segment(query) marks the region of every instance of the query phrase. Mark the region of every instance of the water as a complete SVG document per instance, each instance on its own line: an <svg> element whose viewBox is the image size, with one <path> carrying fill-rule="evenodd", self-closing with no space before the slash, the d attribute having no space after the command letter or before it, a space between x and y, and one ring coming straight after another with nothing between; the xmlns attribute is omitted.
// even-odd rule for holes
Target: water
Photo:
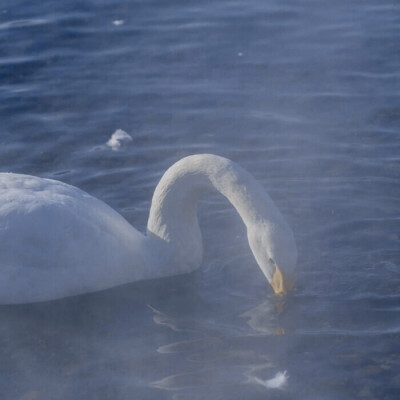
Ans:
<svg viewBox="0 0 400 400"><path fill-rule="evenodd" d="M397 399L400 392L400 277L399 273L400 121L400 7L397 1L242 1L224 0L215 2L91 0L30 2L25 0L3 0L0 9L0 169L59 179L79 187L110 204L140 230L145 229L151 197L157 181L168 166L186 154L209 152L232 158L253 173L268 190L295 232L299 253L295 294L283 301L273 297L247 246L244 226L229 204L217 196L205 198L199 211L205 244L204 266L194 274L158 281L131 284L94 294L34 305L0 307L0 385L2 398L10 400L91 399L101 400L150 399ZM116 129L123 129L133 137L132 145L122 151L113 151L104 145ZM261 384L286 370L288 378L284 389L273 389Z"/></svg>

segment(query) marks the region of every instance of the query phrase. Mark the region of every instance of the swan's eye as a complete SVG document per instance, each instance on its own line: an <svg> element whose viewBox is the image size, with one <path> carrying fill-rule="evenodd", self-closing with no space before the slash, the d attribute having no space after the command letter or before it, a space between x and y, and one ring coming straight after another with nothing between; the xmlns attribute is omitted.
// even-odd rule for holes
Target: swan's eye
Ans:
<svg viewBox="0 0 400 400"><path fill-rule="evenodd" d="M269 264L270 263L275 265L275 261L271 258L269 258L268 262L269 260Z"/></svg>

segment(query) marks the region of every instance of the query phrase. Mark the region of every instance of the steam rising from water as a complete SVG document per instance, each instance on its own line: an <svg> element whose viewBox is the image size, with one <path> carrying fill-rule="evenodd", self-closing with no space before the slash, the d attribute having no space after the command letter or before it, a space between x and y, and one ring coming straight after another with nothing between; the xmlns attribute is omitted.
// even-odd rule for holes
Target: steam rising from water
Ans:
<svg viewBox="0 0 400 400"><path fill-rule="evenodd" d="M27 306L0 307L0 392L5 399L71 399L122 400L130 398L201 400L205 398L260 399L271 397L302 399L398 398L400 361L398 355L400 326L398 201L400 197L399 72L399 4L393 1L369 0L361 2L314 0L305 2L255 1L243 3L227 0L202 3L149 1L34 2L5 0L0 25L2 52L0 59L1 170L57 178L77 186L103 200L144 231L154 187L164 170L179 158L192 153L215 153L231 158L253 173L265 186L295 232L299 253L295 293L280 313L248 249L245 228L223 199L206 197L200 210L206 259L201 270L190 276L162 282L149 282L57 302ZM107 141L117 125L138 133L121 152L125 142L115 137L105 151L86 151ZM267 381L284 386L286 369L291 373L285 391L266 390Z"/></svg>

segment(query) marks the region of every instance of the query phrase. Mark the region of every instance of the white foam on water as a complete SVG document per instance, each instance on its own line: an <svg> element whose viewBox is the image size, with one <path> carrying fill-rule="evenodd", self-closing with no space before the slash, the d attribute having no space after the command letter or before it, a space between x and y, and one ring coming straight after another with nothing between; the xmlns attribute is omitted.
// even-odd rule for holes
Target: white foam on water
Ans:
<svg viewBox="0 0 400 400"><path fill-rule="evenodd" d="M289 376L287 375L287 371L282 371L284 372L278 372L273 378L265 380L259 378L254 376L250 380L261 385L269 389L283 389L286 387Z"/></svg>
<svg viewBox="0 0 400 400"><path fill-rule="evenodd" d="M112 135L105 145L109 146L113 151L118 151L128 146L132 141L133 140L131 136L126 132L121 129L117 129Z"/></svg>

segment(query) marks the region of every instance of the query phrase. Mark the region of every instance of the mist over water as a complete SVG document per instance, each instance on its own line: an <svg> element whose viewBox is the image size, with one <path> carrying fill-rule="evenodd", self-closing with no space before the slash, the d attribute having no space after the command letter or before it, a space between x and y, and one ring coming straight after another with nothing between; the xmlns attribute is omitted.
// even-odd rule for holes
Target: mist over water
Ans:
<svg viewBox="0 0 400 400"><path fill-rule="evenodd" d="M184 155L210 152L230 158L249 170L265 187L294 230L299 253L295 293L285 300L274 298L249 249L244 226L232 207L219 196L206 196L199 210L206 255L202 268L193 274L155 281L134 283L93 294L45 303L17 306L0 306L0 397L8 400L93 399L100 400L185 399L397 399L400 392L400 234L399 230L400 164L400 5L395 1L203 1L48 1L4 0L0 6L0 170L31 174L60 180L75 185L111 205L139 230L145 230L153 190L165 169ZM119 128L132 137L130 144L114 152L106 143Z"/></svg>

